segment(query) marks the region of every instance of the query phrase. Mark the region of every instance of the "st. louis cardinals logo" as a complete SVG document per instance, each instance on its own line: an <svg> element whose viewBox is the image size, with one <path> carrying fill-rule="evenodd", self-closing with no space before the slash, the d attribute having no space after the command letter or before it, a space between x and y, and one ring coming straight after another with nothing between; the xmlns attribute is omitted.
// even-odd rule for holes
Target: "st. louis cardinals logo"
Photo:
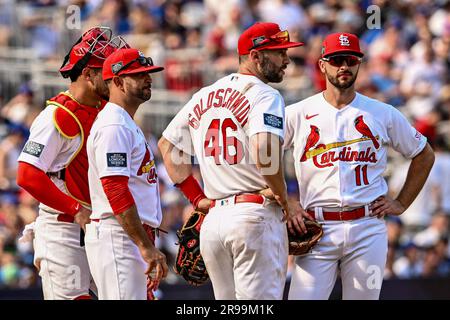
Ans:
<svg viewBox="0 0 450 320"><path fill-rule="evenodd" d="M303 162L307 160L307 158L306 154L310 149L316 145L319 140L320 136L320 131L317 126L312 125L310 126L311 130L308 136L303 154L300 161Z"/></svg>
<svg viewBox="0 0 450 320"><path fill-rule="evenodd" d="M365 122L362 115L361 115L357 117L354 122L356 128L358 132L360 132L363 136L371 139L375 148L378 149L379 149L380 146L378 140L377 142L377 138L372 134L372 132Z"/></svg>
<svg viewBox="0 0 450 320"><path fill-rule="evenodd" d="M377 162L376 151L372 151L372 147L370 147L365 150L355 151L349 145L366 141L371 140L373 145L377 150L380 146L378 140L379 136L374 136L372 132L365 122L362 115L356 118L354 122L356 130L363 135L363 137L346 141L329 143L329 144L318 143L320 139L320 129L314 125L310 125L310 131L306 140L304 150L300 158L300 162L304 162L311 158L315 166L319 168L329 167L334 165L333 163L338 161L353 162ZM338 152L331 149L333 149L342 149Z"/></svg>
<svg viewBox="0 0 450 320"><path fill-rule="evenodd" d="M350 46L350 42L348 38L349 37L343 34L342 33L339 37L340 45L343 46Z"/></svg>
<svg viewBox="0 0 450 320"><path fill-rule="evenodd" d="M156 169L154 161L150 157L150 153L148 149L148 147L146 147L146 151L142 162L137 173L138 177L145 173L147 173L147 180L149 184L155 184L157 181L157 176Z"/></svg>

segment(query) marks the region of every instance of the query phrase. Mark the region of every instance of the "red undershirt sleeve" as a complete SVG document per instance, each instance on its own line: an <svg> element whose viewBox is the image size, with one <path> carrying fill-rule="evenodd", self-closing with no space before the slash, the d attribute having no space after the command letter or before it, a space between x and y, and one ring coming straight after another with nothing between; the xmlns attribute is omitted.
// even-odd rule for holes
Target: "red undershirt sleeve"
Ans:
<svg viewBox="0 0 450 320"><path fill-rule="evenodd" d="M59 189L43 171L28 163L24 162L19 162L17 177L17 184L24 189L40 202L54 209L70 215L75 216L81 208L81 204L74 199L63 192Z"/></svg>
<svg viewBox="0 0 450 320"><path fill-rule="evenodd" d="M114 214L116 215L122 213L131 207L135 204L134 199L130 191L128 186L128 182L129 178L126 176L110 176L101 178L103 189L106 195Z"/></svg>
<svg viewBox="0 0 450 320"><path fill-rule="evenodd" d="M198 181L191 175L190 175L181 183L174 185L181 190L181 191L194 207L194 208L198 208L198 204L201 200L206 198L206 197Z"/></svg>

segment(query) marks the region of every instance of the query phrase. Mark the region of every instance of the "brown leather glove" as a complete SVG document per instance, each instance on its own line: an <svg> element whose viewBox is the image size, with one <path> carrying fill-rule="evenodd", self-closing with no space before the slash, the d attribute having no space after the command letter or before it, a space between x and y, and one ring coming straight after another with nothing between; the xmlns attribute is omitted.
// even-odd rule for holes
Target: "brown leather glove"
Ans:
<svg viewBox="0 0 450 320"><path fill-rule="evenodd" d="M323 229L321 225L315 221L309 220L305 220L304 222L307 229L307 233L302 235L296 234L291 234L288 229L289 249L289 255L302 255L308 253L311 249L321 238L323 234Z"/></svg>
<svg viewBox="0 0 450 320"><path fill-rule="evenodd" d="M199 286L205 283L209 278L206 267L200 252L200 228L205 217L205 213L198 211L194 211L181 229L177 232L179 248L174 268L175 272L180 275L190 284L195 286Z"/></svg>

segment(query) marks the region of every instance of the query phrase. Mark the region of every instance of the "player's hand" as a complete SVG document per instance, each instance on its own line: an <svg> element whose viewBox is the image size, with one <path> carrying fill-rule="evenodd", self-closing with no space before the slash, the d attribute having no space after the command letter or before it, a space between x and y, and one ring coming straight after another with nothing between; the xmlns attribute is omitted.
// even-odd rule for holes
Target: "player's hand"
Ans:
<svg viewBox="0 0 450 320"><path fill-rule="evenodd" d="M282 221L284 222L287 221L290 216L290 210L286 195L283 197L279 195L274 195L274 197L277 202L281 207L283 212L283 217Z"/></svg>
<svg viewBox="0 0 450 320"><path fill-rule="evenodd" d="M271 189L269 188L265 188L267 189L263 189L258 192L259 194L263 196L267 199L271 200L275 200L274 194L273 193Z"/></svg>
<svg viewBox="0 0 450 320"><path fill-rule="evenodd" d="M147 290L152 292L157 290L159 286L160 282L159 280L154 280L150 277L152 276L148 276L147 279ZM152 300L154 300L153 298Z"/></svg>
<svg viewBox="0 0 450 320"><path fill-rule="evenodd" d="M149 264L145 273L149 277L151 282L153 283L153 287L157 286L162 279L166 278L168 271L168 266L166 260L166 256L159 250L155 246L143 248L139 250L144 260Z"/></svg>
<svg viewBox="0 0 450 320"><path fill-rule="evenodd" d="M314 220L300 205L297 201L293 201L290 203L291 211L291 215L288 220L287 222L289 231L293 234L303 234L307 233L307 229L304 222L304 219Z"/></svg>
<svg viewBox="0 0 450 320"><path fill-rule="evenodd" d="M370 208L372 212L371 212L370 216L376 216L381 219L386 215L395 215L397 216L402 214L406 210L404 206L397 200L395 200L388 196L380 196L371 204Z"/></svg>
<svg viewBox="0 0 450 320"><path fill-rule="evenodd" d="M195 209L204 213L208 213L209 210L211 206L212 202L212 200L211 200L207 198L200 200L198 204L197 208L195 208Z"/></svg>
<svg viewBox="0 0 450 320"><path fill-rule="evenodd" d="M90 224L90 219L91 211L81 206L81 208L78 213L74 216L74 222L80 225L80 226L85 232L86 224Z"/></svg>

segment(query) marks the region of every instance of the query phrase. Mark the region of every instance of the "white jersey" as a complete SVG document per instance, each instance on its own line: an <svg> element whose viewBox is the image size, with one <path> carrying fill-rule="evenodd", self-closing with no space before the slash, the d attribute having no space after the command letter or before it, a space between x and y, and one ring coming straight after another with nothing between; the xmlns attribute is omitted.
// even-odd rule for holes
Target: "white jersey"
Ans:
<svg viewBox="0 0 450 320"><path fill-rule="evenodd" d="M266 132L271 133L283 139L284 135L284 102L279 92L252 75L234 73L220 79L210 86L204 88L197 92L175 117L163 133L164 137L178 148L191 155L195 155L199 163L202 177L204 181L205 195L211 199L220 199L236 194L260 190L266 187L266 183L249 154L249 138L257 133Z"/></svg>
<svg viewBox="0 0 450 320"><path fill-rule="evenodd" d="M30 136L19 157L18 161L29 163L44 172L57 172L63 169L69 162L71 158L81 146L81 139L79 135L72 139L68 139L62 136L55 126L53 119L54 112L58 107L50 103L35 119L30 129ZM62 192L69 195L63 180L57 178L52 175L51 180ZM41 203L39 207L47 212L60 213L60 212Z"/></svg>
<svg viewBox="0 0 450 320"><path fill-rule="evenodd" d="M422 151L426 144L426 138L414 129L403 115L393 107L357 93L355 98L351 103L340 110L334 107L325 100L322 92L286 108L286 124L285 149L293 147L294 164L300 192L300 203L304 208L319 207L352 207L361 206L372 202L378 197L387 193L388 187L382 175L386 168L388 147L390 146L407 158L412 158Z"/></svg>
<svg viewBox="0 0 450 320"><path fill-rule="evenodd" d="M87 151L89 162L88 174L92 205L92 219L104 219L112 216L113 212L102 186L100 178L111 176L125 176L129 177L128 185L136 206L141 221L154 227L159 227L162 217L159 188L154 157L142 131L127 112L116 104L109 102L99 114L92 128L87 143Z"/></svg>

